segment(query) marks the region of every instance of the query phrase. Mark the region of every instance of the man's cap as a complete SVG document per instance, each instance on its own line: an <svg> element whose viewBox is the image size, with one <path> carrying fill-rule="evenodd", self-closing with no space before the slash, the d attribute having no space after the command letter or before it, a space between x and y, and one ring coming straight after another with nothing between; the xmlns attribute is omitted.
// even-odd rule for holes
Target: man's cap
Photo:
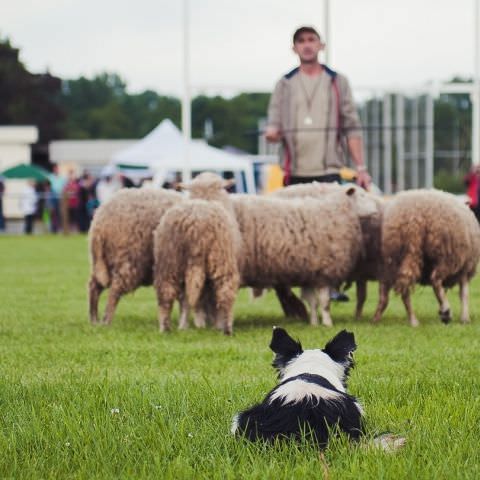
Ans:
<svg viewBox="0 0 480 480"><path fill-rule="evenodd" d="M321 36L315 28L311 26L301 26L294 32L293 39L293 43L297 42L301 34L306 33L310 33L316 35L321 41Z"/></svg>

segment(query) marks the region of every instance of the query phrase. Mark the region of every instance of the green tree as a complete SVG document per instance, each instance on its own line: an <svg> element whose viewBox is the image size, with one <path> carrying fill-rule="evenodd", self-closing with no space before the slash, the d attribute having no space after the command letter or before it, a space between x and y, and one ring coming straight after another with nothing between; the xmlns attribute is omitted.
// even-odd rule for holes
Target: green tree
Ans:
<svg viewBox="0 0 480 480"><path fill-rule="evenodd" d="M218 96L213 97L199 96L192 101L192 132L194 137L203 137L205 121L209 120L213 125L213 138L208 142L215 146L220 147L228 145L233 146L251 153L256 153L258 141L257 128L259 119L265 117L269 98L269 94L261 93L243 93L229 99Z"/></svg>
<svg viewBox="0 0 480 480"><path fill-rule="evenodd" d="M64 113L60 105L59 96L61 89L61 80L47 73L41 74L31 74L19 60L19 50L13 47L8 39L0 39L0 124L9 125L23 125L27 124L36 125L39 129L39 144L34 147L34 154L45 150L44 146L51 140L63 136L62 124L64 120Z"/></svg>
<svg viewBox="0 0 480 480"><path fill-rule="evenodd" d="M133 132L134 138L143 137L160 123L164 119L171 119L179 128L181 120L181 110L180 101L174 97L162 96L151 90L148 90L138 94L128 95L123 99L123 106L125 111L132 123Z"/></svg>
<svg viewBox="0 0 480 480"><path fill-rule="evenodd" d="M154 128L165 118L170 118L178 125L180 118L180 103L178 99L162 96L150 90L137 94L128 94L126 90L126 83L115 73L103 73L91 79L85 77L64 81L63 90L61 101L67 112L66 131L66 138L141 138Z"/></svg>

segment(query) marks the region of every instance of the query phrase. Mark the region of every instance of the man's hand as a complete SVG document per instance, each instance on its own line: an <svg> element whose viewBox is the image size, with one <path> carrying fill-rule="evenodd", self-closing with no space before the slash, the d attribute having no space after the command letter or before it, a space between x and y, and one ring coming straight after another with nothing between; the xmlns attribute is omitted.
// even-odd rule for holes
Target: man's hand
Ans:
<svg viewBox="0 0 480 480"><path fill-rule="evenodd" d="M356 183L361 187L368 191L370 187L372 181L370 176L368 172L364 167L360 167L357 171L356 179Z"/></svg>
<svg viewBox="0 0 480 480"><path fill-rule="evenodd" d="M265 131L265 137L268 142L270 142L275 143L280 141L282 137L280 130L276 127L272 126L268 126Z"/></svg>

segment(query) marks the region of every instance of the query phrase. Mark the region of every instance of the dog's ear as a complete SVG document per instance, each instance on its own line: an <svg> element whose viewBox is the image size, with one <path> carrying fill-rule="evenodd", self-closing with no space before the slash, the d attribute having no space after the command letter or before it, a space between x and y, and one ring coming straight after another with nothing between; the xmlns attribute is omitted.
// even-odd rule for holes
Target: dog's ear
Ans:
<svg viewBox="0 0 480 480"><path fill-rule="evenodd" d="M342 330L331 340L327 343L323 351L328 354L335 362L340 363L351 363L353 358L352 355L355 350L356 350L357 346L355 342L354 334L345 330Z"/></svg>
<svg viewBox="0 0 480 480"><path fill-rule="evenodd" d="M287 363L295 357L299 355L303 352L301 343L296 341L288 335L288 334L284 329L275 327L274 328L270 345L271 350L276 354L275 358L273 362L273 366L278 369L284 368Z"/></svg>

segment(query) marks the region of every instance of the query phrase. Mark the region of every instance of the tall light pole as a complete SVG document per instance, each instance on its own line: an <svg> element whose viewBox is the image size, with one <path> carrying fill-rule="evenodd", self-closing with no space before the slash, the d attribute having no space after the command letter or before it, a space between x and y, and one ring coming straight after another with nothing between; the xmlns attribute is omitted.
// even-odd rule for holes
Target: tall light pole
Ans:
<svg viewBox="0 0 480 480"><path fill-rule="evenodd" d="M329 65L330 55L329 57L330 45L330 34L329 30L330 24L330 9L329 0L324 0L324 10L323 15L324 13L323 24L323 30L321 33L323 36L324 42L326 46L324 50L324 54L325 64Z"/></svg>
<svg viewBox="0 0 480 480"><path fill-rule="evenodd" d="M190 154L191 130L191 103L190 80L190 70L189 41L189 0L183 0L183 81L184 79L181 115L182 121L182 130L185 144L184 155L185 153L184 164L182 170L182 182L189 182L191 179Z"/></svg>

